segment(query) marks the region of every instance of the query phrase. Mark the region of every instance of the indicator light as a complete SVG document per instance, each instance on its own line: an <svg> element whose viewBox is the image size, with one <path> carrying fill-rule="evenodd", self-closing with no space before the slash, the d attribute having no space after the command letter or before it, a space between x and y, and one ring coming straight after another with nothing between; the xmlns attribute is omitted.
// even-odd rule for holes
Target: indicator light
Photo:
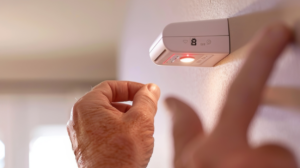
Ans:
<svg viewBox="0 0 300 168"><path fill-rule="evenodd" d="M196 59L193 57L181 57L180 60L181 62L186 63L190 63L194 61Z"/></svg>

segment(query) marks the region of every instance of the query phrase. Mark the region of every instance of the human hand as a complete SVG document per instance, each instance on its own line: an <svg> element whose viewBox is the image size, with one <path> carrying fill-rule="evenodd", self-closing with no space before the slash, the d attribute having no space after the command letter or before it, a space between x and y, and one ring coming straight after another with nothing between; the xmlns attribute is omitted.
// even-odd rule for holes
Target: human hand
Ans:
<svg viewBox="0 0 300 168"><path fill-rule="evenodd" d="M154 118L157 108L157 104L160 94L159 88L154 84L145 85L133 82L117 81L106 81L93 88L90 92L77 101L73 108L70 119L67 125L67 129L72 143L72 147L74 151L79 168L93 168L97 167L106 168L141 168L146 167L152 154L154 142L153 136L154 130ZM122 101L133 101L132 106L120 103Z"/></svg>
<svg viewBox="0 0 300 168"><path fill-rule="evenodd" d="M257 35L248 45L243 51L248 56L244 65L232 85L229 91L228 96L216 126L210 134L205 134L202 128L202 124L195 111L186 104L175 98L168 98L165 103L173 115L174 122L173 131L175 154L174 162L175 168L297 168L295 159L292 153L283 147L273 144L265 145L255 148L251 147L248 142L247 134L249 125L255 113L260 102L263 90L267 79L277 58L291 39L291 33L289 29L282 24L275 24L266 28Z"/></svg>

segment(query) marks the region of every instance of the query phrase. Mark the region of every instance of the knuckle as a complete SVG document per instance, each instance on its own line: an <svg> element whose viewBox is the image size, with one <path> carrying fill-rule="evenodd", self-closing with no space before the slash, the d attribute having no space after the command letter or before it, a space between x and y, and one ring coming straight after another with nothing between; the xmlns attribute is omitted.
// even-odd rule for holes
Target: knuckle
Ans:
<svg viewBox="0 0 300 168"><path fill-rule="evenodd" d="M100 86L106 85L110 85L113 81L111 80L107 80L105 81L104 81L93 87L91 90L94 90L99 89Z"/></svg>
<svg viewBox="0 0 300 168"><path fill-rule="evenodd" d="M71 117L70 117L72 121L73 122L77 123L77 121L81 119L83 115L87 113L92 110L90 109L92 108L89 103L86 103L84 99L85 98L82 98L76 102L73 106L71 113ZM70 122L67 124L71 124L71 122Z"/></svg>
<svg viewBox="0 0 300 168"><path fill-rule="evenodd" d="M88 93L81 98L75 103L73 107L72 112L76 114L79 113L88 112L94 109L92 108L95 108L95 104L96 102L93 97L94 92L90 92Z"/></svg>
<svg viewBox="0 0 300 168"><path fill-rule="evenodd" d="M144 126L147 125L152 125L154 123L154 119L153 115L143 112L146 110L144 109L136 109L136 113L135 111L134 116L131 116L131 120L136 121L137 121L139 125L141 122Z"/></svg>
<svg viewBox="0 0 300 168"><path fill-rule="evenodd" d="M78 101L74 104L72 111L72 113L77 113L83 109L85 108L85 106L82 100L82 99Z"/></svg>
<svg viewBox="0 0 300 168"><path fill-rule="evenodd" d="M101 85L108 85L113 81L109 80L106 80L100 83L98 84Z"/></svg>

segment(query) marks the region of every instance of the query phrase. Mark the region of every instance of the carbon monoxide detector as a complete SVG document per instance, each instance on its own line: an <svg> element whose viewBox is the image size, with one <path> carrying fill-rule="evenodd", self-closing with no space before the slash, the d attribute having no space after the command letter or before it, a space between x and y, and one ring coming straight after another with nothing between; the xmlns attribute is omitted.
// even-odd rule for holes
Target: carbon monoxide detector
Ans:
<svg viewBox="0 0 300 168"><path fill-rule="evenodd" d="M161 34L155 41L151 47L149 52L151 60L158 65L181 66L211 67L228 55L230 52L230 39L228 19L218 19L216 20L197 21L189 22L173 23L166 26Z"/></svg>

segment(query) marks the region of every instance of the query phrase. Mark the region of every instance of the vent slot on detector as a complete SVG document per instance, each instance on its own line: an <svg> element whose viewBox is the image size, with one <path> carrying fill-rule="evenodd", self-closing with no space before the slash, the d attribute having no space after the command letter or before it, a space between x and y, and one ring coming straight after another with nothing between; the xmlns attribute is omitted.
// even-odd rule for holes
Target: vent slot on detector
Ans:
<svg viewBox="0 0 300 168"><path fill-rule="evenodd" d="M154 61L156 62L166 51L166 48Z"/></svg>

